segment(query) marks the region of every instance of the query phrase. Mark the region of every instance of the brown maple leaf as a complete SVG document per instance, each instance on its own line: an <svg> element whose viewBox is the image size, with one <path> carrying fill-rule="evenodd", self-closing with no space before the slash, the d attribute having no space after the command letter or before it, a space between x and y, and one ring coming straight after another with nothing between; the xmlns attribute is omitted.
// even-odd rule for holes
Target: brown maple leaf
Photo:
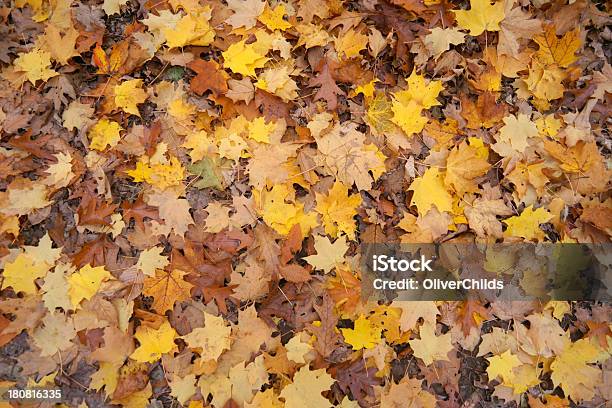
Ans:
<svg viewBox="0 0 612 408"><path fill-rule="evenodd" d="M467 121L467 127L471 129L490 128L502 120L502 119L507 113L507 105L502 103L497 104L495 95L490 92L484 92L478 96L476 103L464 96L461 97L461 101L462 109L461 114Z"/></svg>
<svg viewBox="0 0 612 408"><path fill-rule="evenodd" d="M189 299L192 286L192 284L184 280L185 272L175 269L170 272L157 269L155 277L146 277L143 288L143 294L153 297L153 303L152 308L159 313L163 314L167 311L172 309L175 302Z"/></svg>
<svg viewBox="0 0 612 408"><path fill-rule="evenodd" d="M229 75L222 69L221 69L219 64L213 60L207 61L202 59L198 59L189 63L188 68L196 72L196 76L190 81L190 89L195 93L201 96L208 90L212 91L216 96L225 94L228 90L227 80L229 79Z"/></svg>

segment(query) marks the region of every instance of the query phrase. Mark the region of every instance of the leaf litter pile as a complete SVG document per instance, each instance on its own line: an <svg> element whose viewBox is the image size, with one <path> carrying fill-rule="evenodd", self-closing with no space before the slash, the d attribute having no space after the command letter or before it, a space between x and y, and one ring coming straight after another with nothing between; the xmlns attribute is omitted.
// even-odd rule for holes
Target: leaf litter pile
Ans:
<svg viewBox="0 0 612 408"><path fill-rule="evenodd" d="M361 298L360 242L610 242L612 203L609 192L611 78L609 12L604 1L374 0L226 0L13 0L0 6L0 286L0 386L61 388L65 407L190 407L527 407L603 407L612 398L610 304L594 302L367 302Z"/></svg>

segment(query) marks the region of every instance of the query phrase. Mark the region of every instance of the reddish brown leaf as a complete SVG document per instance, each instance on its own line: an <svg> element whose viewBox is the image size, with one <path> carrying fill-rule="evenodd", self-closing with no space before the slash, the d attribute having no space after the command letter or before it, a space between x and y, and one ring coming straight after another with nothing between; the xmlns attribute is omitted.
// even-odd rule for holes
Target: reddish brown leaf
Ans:
<svg viewBox="0 0 612 408"><path fill-rule="evenodd" d="M220 69L220 65L213 60L207 61L202 59L198 59L189 63L187 66L198 74L190 81L190 87L193 92L199 95L203 95L206 91L211 90L216 95L220 95L224 94L228 91L227 80L229 79L229 75L222 69Z"/></svg>

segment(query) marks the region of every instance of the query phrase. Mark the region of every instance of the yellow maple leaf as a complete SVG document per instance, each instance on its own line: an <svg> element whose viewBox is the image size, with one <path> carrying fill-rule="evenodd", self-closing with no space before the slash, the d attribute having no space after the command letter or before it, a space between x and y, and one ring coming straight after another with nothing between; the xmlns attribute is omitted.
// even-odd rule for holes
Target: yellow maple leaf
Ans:
<svg viewBox="0 0 612 408"><path fill-rule="evenodd" d="M562 126L563 122L555 117L554 114L549 114L538 118L535 122L537 128L541 136L549 136L553 138L558 134Z"/></svg>
<svg viewBox="0 0 612 408"><path fill-rule="evenodd" d="M523 364L516 355L512 354L510 350L506 350L503 354L494 356L488 359L489 363L487 370L490 382L498 377L501 378L504 383L510 385L514 379L513 369Z"/></svg>
<svg viewBox="0 0 612 408"><path fill-rule="evenodd" d="M51 55L49 52L38 49L34 49L27 53L21 53L14 62L15 71L20 72L34 85L37 80L41 80L46 81L50 78L60 74L49 68L51 65Z"/></svg>
<svg viewBox="0 0 612 408"><path fill-rule="evenodd" d="M453 206L452 195L448 192L444 183L444 173L440 172L437 167L431 167L424 172L423 176L416 178L412 183L408 189L414 192L410 205L416 205L420 215L424 215L434 206L441 212L452 212Z"/></svg>
<svg viewBox="0 0 612 408"><path fill-rule="evenodd" d="M345 58L349 58L358 57L360 52L365 49L368 43L368 37L353 29L350 29L344 33L334 40L335 48L339 56L344 56Z"/></svg>
<svg viewBox="0 0 612 408"><path fill-rule="evenodd" d="M239 27L245 27L245 29L249 29L256 25L257 18L264 10L265 4L267 3L262 0L228 0L227 4L230 9L235 13L225 20L235 29Z"/></svg>
<svg viewBox="0 0 612 408"><path fill-rule="evenodd" d="M29 179L17 178L8 185L6 192L0 192L0 212L6 216L19 215L19 216L31 213L33 210L43 208L53 203L47 199L48 192L47 187L41 183L36 183Z"/></svg>
<svg viewBox="0 0 612 408"><path fill-rule="evenodd" d="M439 27L431 28L431 33L424 38L424 42L427 48L436 60L443 53L448 50L451 44L456 45L463 43L465 40L465 33L460 32L458 28L453 28L443 29Z"/></svg>
<svg viewBox="0 0 612 408"><path fill-rule="evenodd" d="M25 254L21 252L15 259L15 260L5 265L3 274L4 278L2 285L3 288L12 287L15 292L23 292L26 294L34 294L38 292L35 283L36 279L44 277L48 271L49 267L47 264L38 262Z"/></svg>
<svg viewBox="0 0 612 408"><path fill-rule="evenodd" d="M547 163L524 164L526 163L518 162L514 170L507 175L506 179L515 185L517 196L522 199L526 195L528 191L533 191L534 187L538 195L544 194L546 184L550 181L543 171L547 168Z"/></svg>
<svg viewBox="0 0 612 408"><path fill-rule="evenodd" d="M199 352L203 360L217 360L224 350L229 350L231 342L231 328L225 324L223 317L219 316L214 316L204 311L204 327L200 327L193 329L191 333L187 334L183 338L189 347Z"/></svg>
<svg viewBox="0 0 612 408"><path fill-rule="evenodd" d="M157 269L154 277L147 276L144 282L143 291L145 295L153 297L153 301L152 308L159 313L163 314L167 311L172 309L175 302L185 300L190 298L190 293L193 286L192 284L184 280L185 272L175 269L169 272L163 270Z"/></svg>
<svg viewBox="0 0 612 408"><path fill-rule="evenodd" d="M574 401L587 400L591 400L594 395L596 387L601 386L603 382L601 375L601 370L587 364L596 362L601 354L601 350L591 339L585 338L569 345L553 362L550 367L552 372L551 378L555 386L559 386L563 389L566 395L572 397Z"/></svg>
<svg viewBox="0 0 612 408"><path fill-rule="evenodd" d="M515 150L523 153L528 146L528 139L538 137L539 133L535 124L535 123L530 120L530 115L523 114L519 114L516 116L512 115L508 116L503 119L504 125L500 130L497 140L508 144Z"/></svg>
<svg viewBox="0 0 612 408"><path fill-rule="evenodd" d="M27 294L35 294L37 291L35 283L36 279L44 277L47 273L55 264L61 255L61 248L52 249L52 242L48 232L39 241L38 246L25 246L23 252L20 252L12 262L7 262L4 267L2 287L12 287L15 292L23 292Z"/></svg>
<svg viewBox="0 0 612 408"><path fill-rule="evenodd" d="M58 188L66 187L75 175L72 171L72 157L68 154L67 154L61 152L54 155L57 162L49 165L45 172L49 174L42 182L46 185Z"/></svg>
<svg viewBox="0 0 612 408"><path fill-rule="evenodd" d="M377 94L369 101L366 116L366 120L372 131L376 134L383 134L396 128L393 120L392 101L388 99L386 95L382 92ZM357 89L355 91L357 94Z"/></svg>
<svg viewBox="0 0 612 408"><path fill-rule="evenodd" d="M303 203L289 203L285 201L293 201L293 195L285 185L276 184L270 191L254 192L255 200L258 204L258 210L267 224L280 234L286 236L294 225L299 224L301 231L303 237L307 236L311 229L318 225L316 214L313 212L305 213Z"/></svg>
<svg viewBox="0 0 612 408"><path fill-rule="evenodd" d="M45 277L44 283L41 287L41 291L44 292L42 298L48 310L52 312L57 308L60 307L66 311L71 309L70 299L68 293L69 285L65 273L73 270L71 266L64 264L58 264L55 268L53 272L49 272Z"/></svg>
<svg viewBox="0 0 612 408"><path fill-rule="evenodd" d="M87 264L78 271L69 276L67 280L69 285L69 289L68 292L72 306L76 309L82 300L87 299L91 299L97 292L100 288L102 283L103 282L114 278L112 276L103 266L93 267L91 265Z"/></svg>
<svg viewBox="0 0 612 408"><path fill-rule="evenodd" d="M122 129L119 123L103 118L96 123L88 132L88 136L91 141L90 148L100 151L105 150L107 146L113 147L117 145L120 139L120 133Z"/></svg>
<svg viewBox="0 0 612 408"><path fill-rule="evenodd" d="M542 207L534 210L532 205L526 208L525 208L520 215L511 217L503 221L508 226L503 236L510 237L521 237L530 240L536 239L537 241L544 239L545 235L538 225L550 221L554 216Z"/></svg>
<svg viewBox="0 0 612 408"><path fill-rule="evenodd" d="M539 373L540 370L536 367L530 364L522 364L512 370L512 378L510 383L506 384L511 386L515 395L521 394L525 392L530 388L539 384L540 384Z"/></svg>
<svg viewBox="0 0 612 408"><path fill-rule="evenodd" d="M488 154L488 150L484 145L481 139L471 138L469 144L465 141L456 148L451 151L447 159L445 179L444 180L445 185L453 189L461 197L466 193L471 192L475 192L479 189L475 179L486 174L489 168L491 167L487 160Z"/></svg>
<svg viewBox="0 0 612 408"><path fill-rule="evenodd" d="M289 340L285 346L287 350L287 358L299 364L306 364L307 362L304 357L308 353L313 349L310 343L303 342L298 334L296 336Z"/></svg>
<svg viewBox="0 0 612 408"><path fill-rule="evenodd" d="M170 48L181 47L188 45L206 46L211 44L214 40L216 33L209 23L211 16L211 10L210 6L204 6L201 10L185 15L172 27L163 28L162 32L166 39L166 43Z"/></svg>
<svg viewBox="0 0 612 408"><path fill-rule="evenodd" d="M548 25L543 33L535 36L533 39L540 47L533 57L543 64L556 64L561 67L568 67L577 60L575 54L579 49L581 45L580 34L580 27L567 32L559 39L556 34L556 30L554 25Z"/></svg>
<svg viewBox="0 0 612 408"><path fill-rule="evenodd" d="M490 0L471 0L471 10L452 10L455 14L459 27L468 30L471 36L477 36L481 34L485 31L500 31L499 23L505 18L504 5L502 1L492 4Z"/></svg>
<svg viewBox="0 0 612 408"><path fill-rule="evenodd" d="M249 138L261 143L270 143L270 134L274 131L276 127L275 123L271 121L268 123L266 123L265 117L261 116L256 118L252 121L248 123L248 136Z"/></svg>
<svg viewBox="0 0 612 408"><path fill-rule="evenodd" d="M341 231L345 233L350 239L354 239L356 226L353 218L356 214L356 209L361 203L361 196L356 194L349 197L348 193L349 189L345 185L337 180L329 191L327 195L316 193L317 205L315 209L321 216L325 228L325 232L333 237L337 237Z"/></svg>
<svg viewBox="0 0 612 408"><path fill-rule="evenodd" d="M161 190L174 186L180 185L185 175L185 169L176 157L172 157L168 160L161 154L155 154L150 157L146 155L140 157L135 169L125 172L137 182L145 182ZM157 148L157 152L165 151L165 147L159 147L160 143Z"/></svg>
<svg viewBox="0 0 612 408"><path fill-rule="evenodd" d="M224 66L232 70L233 72L248 76L255 76L256 74L255 69L262 68L269 59L264 54L260 53L258 47L254 44L246 44L246 40L231 44L227 50L222 53L224 60Z"/></svg>
<svg viewBox="0 0 612 408"><path fill-rule="evenodd" d="M196 378L195 374L189 374L183 377L179 377L179 376L175 374L168 384L171 389L171 395L175 397L180 404L182 405L194 395L196 391Z"/></svg>
<svg viewBox="0 0 612 408"><path fill-rule="evenodd" d="M188 153L194 163L206 157L214 155L217 148L213 140L206 131L200 130L202 131L192 132L188 134L182 146L188 149L193 149Z"/></svg>
<svg viewBox="0 0 612 408"><path fill-rule="evenodd" d="M138 270L143 272L145 275L149 276L154 277L156 269L163 269L169 264L168 257L161 255L163 248L157 246L155 247L146 249L141 252L137 261L136 266Z"/></svg>
<svg viewBox="0 0 612 408"><path fill-rule="evenodd" d="M333 39L326 30L319 25L315 24L306 24L302 23L295 26L296 31L300 34L296 47L303 45L308 49L313 47L320 46L324 46Z"/></svg>
<svg viewBox="0 0 612 408"><path fill-rule="evenodd" d="M103 362L99 362L99 370L91 375L91 380L89 387L97 391L101 390L104 386L104 391L106 395L112 395L114 392L118 383L119 377L119 367L116 363Z"/></svg>
<svg viewBox="0 0 612 408"><path fill-rule="evenodd" d="M169 322L164 320L158 329L142 325L138 327L134 336L138 340L140 345L129 357L140 363L153 362L161 358L162 354L168 353L176 349L177 347L173 340L176 338L176 332L171 326Z"/></svg>
<svg viewBox="0 0 612 408"><path fill-rule="evenodd" d="M259 76L256 84L257 88L265 90L270 93L272 93L280 97L285 101L294 100L298 95L297 91L298 87L295 81L290 77L291 69L287 65L275 68L268 68Z"/></svg>
<svg viewBox="0 0 612 408"><path fill-rule="evenodd" d="M62 29L54 24L48 24L45 30L45 34L39 37L40 44L40 48L44 49L50 52L51 58L63 65L67 64L70 59L79 53L75 50L76 41L80 34L75 28L71 26L67 29Z"/></svg>
<svg viewBox="0 0 612 408"><path fill-rule="evenodd" d="M345 342L352 346L353 350L368 349L374 348L381 340L381 329L372 324L364 315L360 315L359 318L354 321L354 329L343 328L341 329Z"/></svg>
<svg viewBox="0 0 612 408"><path fill-rule="evenodd" d="M435 336L435 322L425 322L419 331L420 339L416 340L411 340L408 342L413 350L415 356L422 359L426 366L431 365L435 359L435 361L442 360L449 361L448 354L453 348L451 341L451 334L447 333L439 336Z"/></svg>
<svg viewBox="0 0 612 408"><path fill-rule="evenodd" d="M365 96L366 101L371 101L374 96L375 90L375 84L380 81L376 78L373 78L372 80L366 83L356 86L354 90L351 92L350 96L353 97L361 93Z"/></svg>
<svg viewBox="0 0 612 408"><path fill-rule="evenodd" d="M148 382L146 386L142 389L129 394L120 398L111 399L111 403L115 405L119 405L125 408L139 408L148 406L151 397L153 393L151 383ZM85 408L84 406L79 408Z"/></svg>
<svg viewBox="0 0 612 408"><path fill-rule="evenodd" d="M413 134L421 132L428 120L427 117L422 116L421 113L423 107L415 101L411 100L404 104L394 97L391 108L393 115L392 122L396 124L404 131L407 136L412 136Z"/></svg>
<svg viewBox="0 0 612 408"><path fill-rule="evenodd" d="M314 246L317 253L303 258L307 262L317 269L322 270L326 273L328 273L337 265L344 263L344 255L348 249L348 247L345 236L340 236L333 244L327 236L316 235L314 238L315 240Z"/></svg>
<svg viewBox="0 0 612 408"><path fill-rule="evenodd" d="M284 3L279 3L273 10L270 6L266 6L266 7L261 15L257 19L265 25L269 29L273 31L277 29L284 31L293 26L287 21L283 18L287 13L286 7Z"/></svg>
<svg viewBox="0 0 612 408"><path fill-rule="evenodd" d="M143 79L134 79L122 82L114 87L114 95L115 104L125 112L141 117L137 105L144 103L147 98L147 93L142 89Z"/></svg>
<svg viewBox="0 0 612 408"><path fill-rule="evenodd" d="M388 393L382 393L380 408L398 408L402 407L435 408L437 404L436 397L423 389L422 380L405 377L397 384L392 380Z"/></svg>
<svg viewBox="0 0 612 408"><path fill-rule="evenodd" d="M329 133L316 137L318 151L325 157L325 164L339 180L347 185L355 184L359 190L369 190L372 185L372 173L375 180L385 172L385 156L376 145L366 142L364 134L356 130L353 124L335 126Z"/></svg>
<svg viewBox="0 0 612 408"><path fill-rule="evenodd" d="M565 89L562 82L567 76L565 72L555 64L550 65L546 65L534 59L532 62L529 72L529 77L524 81L529 91L537 98L548 101L560 98L562 97Z"/></svg>
<svg viewBox="0 0 612 408"><path fill-rule="evenodd" d="M43 325L35 329L32 335L33 342L41 349L40 356L54 356L58 351L63 351L73 346L72 340L76 334L74 326L73 319L68 317L61 313L47 314L42 320Z"/></svg>
<svg viewBox="0 0 612 408"><path fill-rule="evenodd" d="M440 92L444 89L441 81L432 80L426 83L424 76L419 75L414 70L406 80L407 84L407 89L402 90L393 94L394 98L402 105L408 105L410 101L414 101L423 108L428 109L432 107L442 105L437 99Z"/></svg>
<svg viewBox="0 0 612 408"><path fill-rule="evenodd" d="M121 10L121 6L123 6L127 4L128 0L104 0L102 7L102 8L107 16L111 16L115 14L119 14Z"/></svg>
<svg viewBox="0 0 612 408"><path fill-rule="evenodd" d="M280 397L285 399L285 408L319 408L330 405L329 401L321 395L321 392L329 390L335 380L327 373L325 369L311 370L307 364L301 368L294 376L292 383L285 386L281 392Z"/></svg>

